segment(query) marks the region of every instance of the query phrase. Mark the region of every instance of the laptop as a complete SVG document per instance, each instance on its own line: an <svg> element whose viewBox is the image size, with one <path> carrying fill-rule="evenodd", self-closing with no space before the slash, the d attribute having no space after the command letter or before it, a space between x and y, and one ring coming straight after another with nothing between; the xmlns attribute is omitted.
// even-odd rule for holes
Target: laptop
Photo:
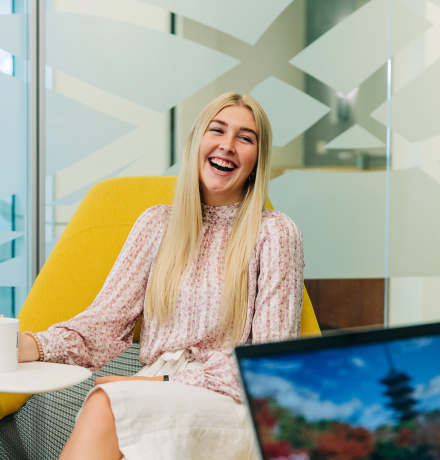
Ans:
<svg viewBox="0 0 440 460"><path fill-rule="evenodd" d="M440 323L425 325L358 332L266 344L237 347L235 351L262 459L270 460L440 460Z"/></svg>

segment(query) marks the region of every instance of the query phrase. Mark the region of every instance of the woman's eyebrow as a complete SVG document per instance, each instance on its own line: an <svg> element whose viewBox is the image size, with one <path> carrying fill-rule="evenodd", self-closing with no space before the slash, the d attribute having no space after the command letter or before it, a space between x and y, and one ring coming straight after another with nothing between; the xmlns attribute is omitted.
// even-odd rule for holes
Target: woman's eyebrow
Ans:
<svg viewBox="0 0 440 460"><path fill-rule="evenodd" d="M249 128L243 127L241 127L240 130L252 133L256 136L257 139L258 137L257 133L253 130Z"/></svg>
<svg viewBox="0 0 440 460"><path fill-rule="evenodd" d="M252 133L258 138L258 136L256 132L253 129L245 127L241 127L240 130ZM210 123L215 122L225 126L227 126L229 125L225 122L221 120L215 119L213 119Z"/></svg>

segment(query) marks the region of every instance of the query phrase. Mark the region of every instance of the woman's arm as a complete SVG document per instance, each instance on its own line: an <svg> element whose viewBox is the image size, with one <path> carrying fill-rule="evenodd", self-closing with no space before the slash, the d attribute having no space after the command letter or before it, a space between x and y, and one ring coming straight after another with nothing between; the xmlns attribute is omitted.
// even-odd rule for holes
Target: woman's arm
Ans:
<svg viewBox="0 0 440 460"><path fill-rule="evenodd" d="M103 287L90 307L80 314L70 320L56 324L44 332L37 333L42 343L45 361L79 365L95 371L130 347L136 322L143 310L146 287L151 267L155 259L164 229L164 214L166 210L164 206L157 206L146 211L136 221L124 246Z"/></svg>
<svg viewBox="0 0 440 460"><path fill-rule="evenodd" d="M135 376L108 376L104 377L100 377L96 379L95 380L95 385L100 385L102 384L122 381L131 381L135 380L152 381L164 381L164 376L151 377Z"/></svg>
<svg viewBox="0 0 440 460"><path fill-rule="evenodd" d="M252 343L258 343L284 340L299 336L301 332L301 317L303 301L304 283L304 260L302 236L300 230L286 215L277 212L265 222L264 237L260 253L260 270L257 285L258 292L255 304L255 310L252 325Z"/></svg>

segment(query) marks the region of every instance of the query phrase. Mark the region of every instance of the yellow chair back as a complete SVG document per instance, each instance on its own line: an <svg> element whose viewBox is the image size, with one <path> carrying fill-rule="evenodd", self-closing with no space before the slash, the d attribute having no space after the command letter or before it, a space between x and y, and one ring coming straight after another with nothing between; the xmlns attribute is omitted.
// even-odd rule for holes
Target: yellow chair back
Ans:
<svg viewBox="0 0 440 460"><path fill-rule="evenodd" d="M144 210L158 204L172 204L177 178L170 176L145 176L141 177L116 178L102 181L91 189L78 208L48 259L36 281L19 315L21 331L31 330L36 332L45 330L51 325L71 318L83 311L91 304L99 292L119 253L135 221ZM302 335L320 334L319 327L309 298L305 290L302 318ZM16 411L29 399L30 395L10 395L2 394L0 398L0 418ZM140 320L136 327L134 341L139 341ZM267 208L273 209L269 202Z"/></svg>

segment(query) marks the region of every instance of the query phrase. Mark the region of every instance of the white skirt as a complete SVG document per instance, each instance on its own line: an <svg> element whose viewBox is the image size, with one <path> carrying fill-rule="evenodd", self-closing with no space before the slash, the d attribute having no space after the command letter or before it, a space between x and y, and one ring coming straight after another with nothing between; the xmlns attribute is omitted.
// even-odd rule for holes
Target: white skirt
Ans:
<svg viewBox="0 0 440 460"><path fill-rule="evenodd" d="M237 402L232 398L203 388L171 382L141 381L123 381L99 385L90 391L86 399L99 387L108 395L114 415L119 448L126 460L252 460L257 459L255 441L246 405ZM168 372L161 373L162 369L169 370L171 362L145 366L137 375L150 375L153 370L155 375L163 375ZM177 356L181 366L175 366L172 373L199 367L203 365L190 358L181 359L179 351Z"/></svg>

